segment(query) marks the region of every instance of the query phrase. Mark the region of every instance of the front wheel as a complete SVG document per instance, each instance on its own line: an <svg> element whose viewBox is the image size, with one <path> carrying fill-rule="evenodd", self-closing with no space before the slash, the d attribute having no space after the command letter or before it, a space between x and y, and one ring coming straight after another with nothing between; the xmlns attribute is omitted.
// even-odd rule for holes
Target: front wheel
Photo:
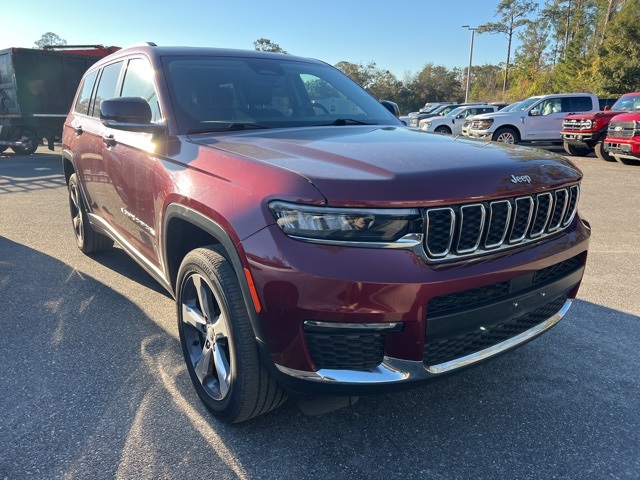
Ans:
<svg viewBox="0 0 640 480"><path fill-rule="evenodd" d="M519 141L519 137L518 133L514 130L510 128L501 128L494 133L492 137L493 141L499 142L507 144L517 144Z"/></svg>
<svg viewBox="0 0 640 480"><path fill-rule="evenodd" d="M452 133L450 129L446 127L442 126L435 128L435 133L444 134L450 134Z"/></svg>
<svg viewBox="0 0 640 480"><path fill-rule="evenodd" d="M29 155L33 154L37 150L38 144L38 140L36 136L30 130L25 130L22 134L20 140L24 146L12 146L12 150L17 154L22 155Z"/></svg>
<svg viewBox="0 0 640 480"><path fill-rule="evenodd" d="M563 147L565 151L566 152L570 155L583 157L589 155L593 149L589 148L585 148L576 146L566 142L564 142Z"/></svg>
<svg viewBox="0 0 640 480"><path fill-rule="evenodd" d="M287 398L283 390L268 373L262 364L243 294L234 270L226 259L212 247L204 247L192 251L184 258L178 274L177 303L178 327L183 353L192 382L202 402L214 415L227 422L241 422L269 411L281 405Z"/></svg>
<svg viewBox="0 0 640 480"><path fill-rule="evenodd" d="M77 246L83 253L87 254L100 252L108 249L113 246L113 240L106 236L100 233L95 231L89 222L77 175L74 172L69 179L68 186L70 212Z"/></svg>
<svg viewBox="0 0 640 480"><path fill-rule="evenodd" d="M617 160L605 150L604 145L604 141L601 140L596 144L594 149L597 157L602 160L610 162L614 162Z"/></svg>

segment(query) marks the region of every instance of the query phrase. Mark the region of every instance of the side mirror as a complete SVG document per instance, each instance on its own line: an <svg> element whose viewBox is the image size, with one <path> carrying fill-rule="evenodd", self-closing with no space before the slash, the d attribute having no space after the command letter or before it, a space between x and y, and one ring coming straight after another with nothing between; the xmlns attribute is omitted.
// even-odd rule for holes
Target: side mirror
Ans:
<svg viewBox="0 0 640 480"><path fill-rule="evenodd" d="M387 100L380 100L380 103L395 116L398 117L400 116L400 113L398 105L394 102Z"/></svg>
<svg viewBox="0 0 640 480"><path fill-rule="evenodd" d="M530 116L540 116L541 113L540 110L536 109L532 110L529 113Z"/></svg>
<svg viewBox="0 0 640 480"><path fill-rule="evenodd" d="M159 133L165 129L164 125L151 123L152 114L151 109L147 101L140 97L120 97L103 100L100 104L100 118L103 124L110 128L128 131L138 131L150 133Z"/></svg>
<svg viewBox="0 0 640 480"><path fill-rule="evenodd" d="M609 105L605 105L603 109L603 111L607 111L611 110L611 106Z"/></svg>

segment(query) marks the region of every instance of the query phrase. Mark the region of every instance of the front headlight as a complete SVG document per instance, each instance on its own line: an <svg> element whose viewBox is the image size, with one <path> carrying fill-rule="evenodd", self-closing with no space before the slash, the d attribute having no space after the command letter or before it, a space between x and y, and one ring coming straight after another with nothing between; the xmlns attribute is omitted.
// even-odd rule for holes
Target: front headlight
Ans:
<svg viewBox="0 0 640 480"><path fill-rule="evenodd" d="M289 236L310 239L355 242L394 242L408 234L420 231L421 216L418 209L376 209L338 208L304 205L278 201L269 203L270 210L274 216L279 227Z"/></svg>
<svg viewBox="0 0 640 480"><path fill-rule="evenodd" d="M592 120L585 120L582 126L583 129L591 129L593 125L593 124Z"/></svg>
<svg viewBox="0 0 640 480"><path fill-rule="evenodd" d="M494 123L494 119L483 119L474 124L476 125L478 130L486 130L490 128L493 124Z"/></svg>

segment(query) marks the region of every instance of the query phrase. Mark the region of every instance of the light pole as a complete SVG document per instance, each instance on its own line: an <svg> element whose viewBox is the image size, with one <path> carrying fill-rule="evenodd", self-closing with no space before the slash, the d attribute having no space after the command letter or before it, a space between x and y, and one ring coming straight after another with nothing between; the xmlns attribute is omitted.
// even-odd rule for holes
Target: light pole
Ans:
<svg viewBox="0 0 640 480"><path fill-rule="evenodd" d="M468 25L464 25L460 28L466 28L472 32L470 50L468 69L467 76L466 88L465 99L465 103L468 103L469 99L470 84L470 80L472 61L473 49L475 32L479 29L476 27L471 27Z"/></svg>

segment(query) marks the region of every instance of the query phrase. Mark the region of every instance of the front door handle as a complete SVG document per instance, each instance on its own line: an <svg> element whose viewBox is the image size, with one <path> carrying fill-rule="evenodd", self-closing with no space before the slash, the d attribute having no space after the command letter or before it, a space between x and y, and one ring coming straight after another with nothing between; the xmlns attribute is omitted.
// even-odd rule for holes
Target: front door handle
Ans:
<svg viewBox="0 0 640 480"><path fill-rule="evenodd" d="M108 147L112 147L116 145L116 142L113 135L109 135L107 136L103 136L103 140L104 144Z"/></svg>

